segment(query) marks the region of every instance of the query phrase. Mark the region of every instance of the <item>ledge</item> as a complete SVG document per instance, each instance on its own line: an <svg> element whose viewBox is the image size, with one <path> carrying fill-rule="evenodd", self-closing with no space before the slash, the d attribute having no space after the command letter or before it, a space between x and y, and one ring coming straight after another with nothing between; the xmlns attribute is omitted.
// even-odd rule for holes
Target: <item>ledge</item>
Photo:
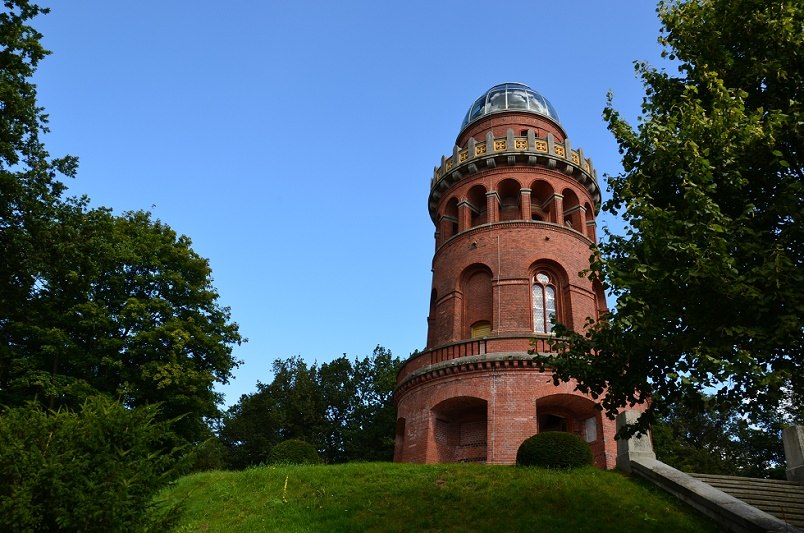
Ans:
<svg viewBox="0 0 804 533"><path fill-rule="evenodd" d="M500 221L478 225L456 234L452 236L441 244L436 250L434 255L433 262L440 251L444 249L453 243L458 241L463 237L470 237L476 234L493 229L500 229L501 225L507 228L526 227L538 227L546 231L551 231L563 234L578 239L588 246L592 246L594 241L579 231L572 228L551 222L541 221L515 220L508 221Z"/></svg>
<svg viewBox="0 0 804 533"><path fill-rule="evenodd" d="M800 530L738 499L657 460L640 458L630 460L630 466L632 473L649 481L671 494L684 501L700 512L711 518L728 530L740 532L781 532L794 533Z"/></svg>
<svg viewBox="0 0 804 533"><path fill-rule="evenodd" d="M488 354L474 355L455 358L429 365L412 372L396 385L393 396L397 397L416 385L446 376L470 372L501 369L505 370L512 369L522 369L539 370L539 365L534 362L535 354L530 354L526 352L499 352Z"/></svg>

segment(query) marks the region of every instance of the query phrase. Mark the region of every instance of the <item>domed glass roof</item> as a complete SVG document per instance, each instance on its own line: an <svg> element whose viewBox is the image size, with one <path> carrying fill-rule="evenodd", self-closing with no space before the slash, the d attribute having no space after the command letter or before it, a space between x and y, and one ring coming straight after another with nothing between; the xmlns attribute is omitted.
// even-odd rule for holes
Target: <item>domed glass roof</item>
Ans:
<svg viewBox="0 0 804 533"><path fill-rule="evenodd" d="M547 99L531 88L521 83L502 83L491 88L473 103L466 115L461 126L461 130L474 121L488 114L507 111L526 111L545 116L559 123L559 118L555 109Z"/></svg>

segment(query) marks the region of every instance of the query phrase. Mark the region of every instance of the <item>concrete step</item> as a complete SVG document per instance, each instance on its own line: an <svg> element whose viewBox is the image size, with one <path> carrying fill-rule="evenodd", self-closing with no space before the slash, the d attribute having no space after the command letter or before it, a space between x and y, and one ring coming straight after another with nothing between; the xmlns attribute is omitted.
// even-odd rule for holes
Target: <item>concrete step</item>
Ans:
<svg viewBox="0 0 804 533"><path fill-rule="evenodd" d="M793 481L774 480L703 474L692 473L691 476L780 519L804 531L804 487Z"/></svg>

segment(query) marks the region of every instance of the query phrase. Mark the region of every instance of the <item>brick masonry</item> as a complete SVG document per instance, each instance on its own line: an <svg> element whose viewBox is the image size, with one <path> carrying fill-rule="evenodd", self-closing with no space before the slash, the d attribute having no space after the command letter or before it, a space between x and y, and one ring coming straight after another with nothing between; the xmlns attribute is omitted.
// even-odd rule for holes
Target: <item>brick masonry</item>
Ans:
<svg viewBox="0 0 804 533"><path fill-rule="evenodd" d="M574 390L573 383L553 384L551 375L536 368L527 350L549 351L550 333L538 333L534 311L534 286L536 274L545 273L556 294L557 320L577 330L583 327L587 317L597 318L606 307L603 289L579 274L589 267L590 248L596 240L594 220L598 208L587 186L550 164L519 163L523 158L506 157L507 166L477 161L479 170L457 180L431 199L431 213L436 229L427 346L425 351L412 357L399 372L395 397L398 409L395 461L426 463L473 461L495 464L512 464L522 441L542 430L561 430L576 433L590 443L598 467L613 468L616 462L615 423L607 419L589 398ZM526 112L506 112L487 115L468 125L455 141L459 150L492 137L533 136L569 146L564 129L548 117Z"/></svg>

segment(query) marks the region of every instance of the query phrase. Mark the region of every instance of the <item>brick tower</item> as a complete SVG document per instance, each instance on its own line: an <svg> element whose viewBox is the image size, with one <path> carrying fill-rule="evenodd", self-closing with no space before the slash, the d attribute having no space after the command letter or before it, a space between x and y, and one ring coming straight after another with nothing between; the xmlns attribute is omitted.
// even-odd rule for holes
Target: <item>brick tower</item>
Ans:
<svg viewBox="0 0 804 533"><path fill-rule="evenodd" d="M554 430L574 432L590 443L598 467L613 468L616 458L615 423L603 417L590 398L573 390L574 384L552 385L550 372L539 372L527 350L548 351L553 319L579 330L588 316L596 318L606 306L603 289L577 273L589 267L590 245L596 241L595 218L600 202L600 191L592 164L580 148L572 148L553 106L537 92L519 83L504 83L491 88L470 106L452 151L434 171L429 196L429 213L436 227L426 351L412 355L399 372L395 397L398 410L395 461L426 463L473 461L511 465L523 440L539 432Z"/></svg>

